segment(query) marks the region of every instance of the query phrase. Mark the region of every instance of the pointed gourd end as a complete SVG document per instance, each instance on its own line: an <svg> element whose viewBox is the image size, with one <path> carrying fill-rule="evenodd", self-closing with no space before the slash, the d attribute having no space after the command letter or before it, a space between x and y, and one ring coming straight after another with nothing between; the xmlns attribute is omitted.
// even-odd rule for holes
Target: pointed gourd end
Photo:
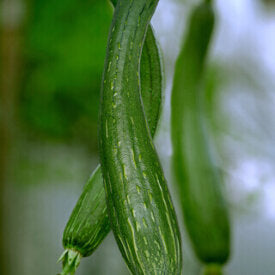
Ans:
<svg viewBox="0 0 275 275"><path fill-rule="evenodd" d="M57 275L74 275L76 270L80 263L81 258L81 254L78 251L70 249L66 249L62 254L58 260L58 262L60 262L62 261L63 268L62 272Z"/></svg>

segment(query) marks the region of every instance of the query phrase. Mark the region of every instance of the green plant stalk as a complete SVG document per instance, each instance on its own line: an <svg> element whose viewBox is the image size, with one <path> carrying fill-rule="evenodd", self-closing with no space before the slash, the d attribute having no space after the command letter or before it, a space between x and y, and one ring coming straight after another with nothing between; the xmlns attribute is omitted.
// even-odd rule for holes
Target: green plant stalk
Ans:
<svg viewBox="0 0 275 275"><path fill-rule="evenodd" d="M206 265L204 268L203 275L222 275L222 270L220 265L214 264L208 264L210 265Z"/></svg>
<svg viewBox="0 0 275 275"><path fill-rule="evenodd" d="M81 257L86 257L91 255L100 244L109 232L110 228L109 220L106 207L105 195L100 164L93 173L85 186L83 191L68 221L63 234L63 245L65 249L59 260L63 262L63 268L62 275L74 273L80 262ZM149 25L143 47L140 65L141 83L141 93L144 109L152 137L153 137L157 128L161 107L163 82L162 78L163 72L159 49L151 26Z"/></svg>
<svg viewBox="0 0 275 275"><path fill-rule="evenodd" d="M120 0L117 4L110 32L101 93L100 120L99 124L100 156L106 194L107 206L112 229L118 245L128 267L133 274L180 274L181 268L181 259L180 236L175 213L160 163L154 147L144 113L140 95L139 74L139 68L140 56L146 29L157 4L158 0Z"/></svg>
<svg viewBox="0 0 275 275"><path fill-rule="evenodd" d="M175 177L175 181L180 192L180 196L186 229L187 229L197 257L206 265L210 264L223 265L228 259L230 252L230 229L227 206L221 190L222 180L221 176L216 165L205 120L205 114L203 104L203 100L204 94L201 88L203 77L203 70L214 26L214 13L210 2L206 1L198 6L191 15L187 32L184 43L176 64L171 101L171 131L173 151L173 156L172 167ZM209 272L206 274L213 274Z"/></svg>

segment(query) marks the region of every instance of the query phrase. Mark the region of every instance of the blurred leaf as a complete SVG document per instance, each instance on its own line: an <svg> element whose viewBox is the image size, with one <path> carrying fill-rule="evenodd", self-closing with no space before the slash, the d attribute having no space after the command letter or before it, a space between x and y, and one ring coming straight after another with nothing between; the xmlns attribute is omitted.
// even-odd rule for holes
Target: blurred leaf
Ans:
<svg viewBox="0 0 275 275"><path fill-rule="evenodd" d="M112 16L112 12L108 1L101 1L85 0L81 1L71 0L47 1L37 0L32 2L32 6L29 13L29 19L26 28L26 40L24 48L25 67L23 88L21 96L21 116L27 128L35 134L43 135L46 137L66 139L74 137L87 141L90 145L96 141L96 127L98 115L99 99L101 76L103 68L107 41L108 31ZM89 140L87 140L87 132L89 132Z"/></svg>

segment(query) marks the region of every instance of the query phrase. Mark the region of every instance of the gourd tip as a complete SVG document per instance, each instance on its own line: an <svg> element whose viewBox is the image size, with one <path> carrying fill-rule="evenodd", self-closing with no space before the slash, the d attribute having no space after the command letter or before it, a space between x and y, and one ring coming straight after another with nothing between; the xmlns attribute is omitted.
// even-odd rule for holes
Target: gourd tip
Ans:
<svg viewBox="0 0 275 275"><path fill-rule="evenodd" d="M66 249L62 254L58 260L58 262L61 262L62 260L63 269L61 273L58 275L67 275L69 274L74 275L76 270L80 263L81 258L81 254L78 251L70 249Z"/></svg>

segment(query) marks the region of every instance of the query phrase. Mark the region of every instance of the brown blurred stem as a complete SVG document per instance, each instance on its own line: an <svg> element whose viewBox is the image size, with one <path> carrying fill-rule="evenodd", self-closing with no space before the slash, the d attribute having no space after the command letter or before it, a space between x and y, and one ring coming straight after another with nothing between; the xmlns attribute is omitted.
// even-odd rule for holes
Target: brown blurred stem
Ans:
<svg viewBox="0 0 275 275"><path fill-rule="evenodd" d="M1 7L0 54L0 274L9 274L7 262L8 262L7 253L8 250L6 246L7 240L4 229L5 213L4 209L6 209L4 203L5 187L8 181L8 175L10 170L11 152L11 147L14 140L15 118L14 120L16 101L16 97L18 82L20 42L20 27L22 20L23 8L21 0L5 0L0 1Z"/></svg>

